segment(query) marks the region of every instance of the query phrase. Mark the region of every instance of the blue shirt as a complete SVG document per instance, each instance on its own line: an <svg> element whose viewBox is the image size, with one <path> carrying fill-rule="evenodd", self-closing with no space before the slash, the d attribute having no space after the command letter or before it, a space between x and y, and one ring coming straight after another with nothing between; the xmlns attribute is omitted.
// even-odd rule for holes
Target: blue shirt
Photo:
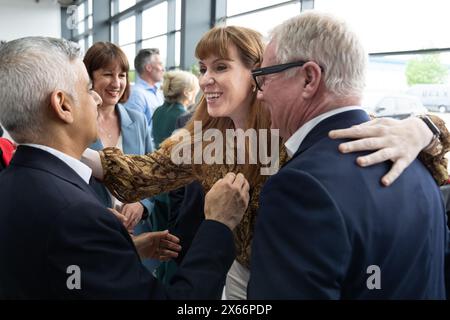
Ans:
<svg viewBox="0 0 450 320"><path fill-rule="evenodd" d="M163 104L164 100L163 94L159 89L160 84L156 84L155 86L151 86L145 81L138 76L137 75L135 84L132 88L130 96L125 106L125 107L129 109L133 109L144 114L151 133L152 117L153 113L155 109Z"/></svg>

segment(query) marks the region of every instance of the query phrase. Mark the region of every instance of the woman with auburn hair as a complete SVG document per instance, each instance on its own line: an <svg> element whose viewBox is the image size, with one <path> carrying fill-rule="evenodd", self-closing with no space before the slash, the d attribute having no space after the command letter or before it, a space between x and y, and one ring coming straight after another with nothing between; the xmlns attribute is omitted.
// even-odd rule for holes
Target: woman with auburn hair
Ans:
<svg viewBox="0 0 450 320"><path fill-rule="evenodd" d="M249 206L241 222L234 231L237 256L227 276L225 295L226 299L245 299L249 272L252 236L258 207L258 199L262 186L269 176L260 174L265 164L258 160L255 164L246 161L240 165L235 152L233 162L226 158L226 151L221 154L222 162L210 164L174 163L171 158L172 151L179 143L180 135L174 134L162 143L157 151L143 156L125 155L117 148L107 148L97 153L85 152L85 162L92 167L95 175L102 180L112 193L121 200L131 202L150 196L175 189L196 180L200 181L206 192L228 172L243 173L251 186ZM260 33L247 28L234 26L214 27L204 35L197 45L195 54L199 60L200 72L200 85L203 95L192 118L185 127L191 138L191 151L195 151L197 142L202 144L202 150L206 150L210 142L195 141L196 125L200 120L202 133L209 129L218 129L225 138L228 129L271 129L270 113L256 98L257 91L251 75L251 70L259 67L262 61L264 47ZM258 143L256 147L247 141L237 147L233 142L233 151L240 151L244 148L246 158L250 159L253 154L260 154ZM262 131L267 145L261 146L265 149L272 145L271 139L280 139L271 135L270 130ZM287 161L286 149L281 142L278 157L281 166ZM417 142L406 139L411 145Z"/></svg>

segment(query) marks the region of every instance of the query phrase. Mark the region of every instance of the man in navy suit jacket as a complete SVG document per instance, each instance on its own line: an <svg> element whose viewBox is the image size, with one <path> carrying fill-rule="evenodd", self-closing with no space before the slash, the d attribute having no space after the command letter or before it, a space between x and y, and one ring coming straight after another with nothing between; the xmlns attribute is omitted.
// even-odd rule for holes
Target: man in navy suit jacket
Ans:
<svg viewBox="0 0 450 320"><path fill-rule="evenodd" d="M415 160L397 181L387 188L375 182L390 168L387 162L367 168L356 166L356 158L363 153L342 154L337 151L340 141L329 139L328 132L332 129L346 128L370 120L360 106L364 79L366 57L358 39L342 22L331 16L314 12L307 12L291 19L276 28L264 54L262 68L252 71L260 92L258 96L270 107L273 127L280 129L290 160L265 184L260 197L260 210L256 224L252 250L251 275L248 292L250 299L445 299L444 264L447 239L444 207L438 187L424 166Z"/></svg>
<svg viewBox="0 0 450 320"><path fill-rule="evenodd" d="M88 75L79 55L79 48L64 40L39 37L30 37L9 42L0 48L0 122L20 145L10 165L0 176L0 299L188 299L208 299L220 297L225 276L235 256L231 231L241 219L248 202L248 184L242 175L229 174L212 187L205 204L206 219L200 227L191 248L170 285L164 288L143 266L132 240L121 222L99 202L88 184L91 173L90 169L79 161L83 152L97 137L96 116L101 99L91 88ZM216 196L226 192L234 201L225 203ZM142 249L153 245L144 243ZM166 244L166 239L161 239L160 244ZM166 249L161 246L163 256Z"/></svg>

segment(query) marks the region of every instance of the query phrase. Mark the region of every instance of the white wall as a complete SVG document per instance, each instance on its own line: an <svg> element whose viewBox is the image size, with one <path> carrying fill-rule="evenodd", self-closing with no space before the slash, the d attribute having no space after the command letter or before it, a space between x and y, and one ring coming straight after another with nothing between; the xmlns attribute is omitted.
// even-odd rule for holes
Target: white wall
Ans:
<svg viewBox="0 0 450 320"><path fill-rule="evenodd" d="M56 0L40 0L38 3L34 0L0 0L0 40L10 40L27 36L40 36L61 37L61 26L60 7Z"/></svg>

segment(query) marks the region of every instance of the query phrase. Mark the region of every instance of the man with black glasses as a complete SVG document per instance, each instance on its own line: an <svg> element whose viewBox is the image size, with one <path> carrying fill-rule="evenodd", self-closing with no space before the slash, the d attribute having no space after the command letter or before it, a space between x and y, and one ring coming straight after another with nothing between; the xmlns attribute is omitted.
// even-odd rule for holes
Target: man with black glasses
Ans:
<svg viewBox="0 0 450 320"><path fill-rule="evenodd" d="M360 108L365 79L366 55L360 42L344 23L331 16L310 11L291 19L276 27L264 54L262 68L252 71L258 90L258 98L264 101L271 110L272 127L280 129L280 134L284 138L290 161L268 180L260 195L260 208L254 234L248 295L249 299L445 299L444 271L445 249L448 239L444 209L438 187L424 166L416 159L388 189L375 182L391 168L387 161L369 168L362 168L356 164L356 158L366 153L341 154L337 148L342 141L328 138L329 130L349 127L368 121L368 115ZM423 139L431 139L431 134Z"/></svg>

